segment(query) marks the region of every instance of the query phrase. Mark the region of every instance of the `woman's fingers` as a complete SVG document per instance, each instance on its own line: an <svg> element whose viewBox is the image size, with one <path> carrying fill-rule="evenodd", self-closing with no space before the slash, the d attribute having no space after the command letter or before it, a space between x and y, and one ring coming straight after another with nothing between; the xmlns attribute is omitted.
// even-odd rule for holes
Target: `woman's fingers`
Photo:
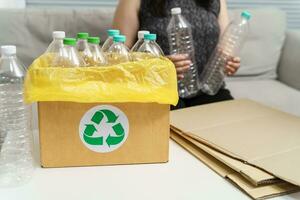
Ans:
<svg viewBox="0 0 300 200"><path fill-rule="evenodd" d="M228 75L233 75L236 71L236 69L228 65L226 65L225 69L225 73Z"/></svg>
<svg viewBox="0 0 300 200"><path fill-rule="evenodd" d="M170 55L166 57L169 58L172 62L176 62L185 60L189 59L189 55L187 54L173 54L175 55Z"/></svg>
<svg viewBox="0 0 300 200"><path fill-rule="evenodd" d="M184 78L184 75L182 74L178 74L177 76L178 80L180 80Z"/></svg>
<svg viewBox="0 0 300 200"><path fill-rule="evenodd" d="M178 67L176 69L177 74L179 75L183 74L188 71L189 67L189 64L188 66Z"/></svg>
<svg viewBox="0 0 300 200"><path fill-rule="evenodd" d="M240 67L240 58L236 57L234 58L232 58L232 60L227 62L227 64L225 68L225 72L229 75L231 75L235 74Z"/></svg>
<svg viewBox="0 0 300 200"><path fill-rule="evenodd" d="M190 66L192 64L190 60L184 60L182 61L174 62L175 67L177 68L185 66Z"/></svg>

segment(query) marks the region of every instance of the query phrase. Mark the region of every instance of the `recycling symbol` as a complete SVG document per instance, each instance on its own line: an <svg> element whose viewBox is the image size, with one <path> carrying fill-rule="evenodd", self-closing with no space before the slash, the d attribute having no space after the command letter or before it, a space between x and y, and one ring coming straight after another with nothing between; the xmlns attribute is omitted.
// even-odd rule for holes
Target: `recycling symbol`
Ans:
<svg viewBox="0 0 300 200"><path fill-rule="evenodd" d="M92 108L85 113L80 122L79 128L79 132L80 138L84 145L91 150L96 152L103 153L110 152L115 150L121 146L126 140L128 135L129 125L127 116L119 109L113 106L109 105L104 105L98 106Z"/></svg>

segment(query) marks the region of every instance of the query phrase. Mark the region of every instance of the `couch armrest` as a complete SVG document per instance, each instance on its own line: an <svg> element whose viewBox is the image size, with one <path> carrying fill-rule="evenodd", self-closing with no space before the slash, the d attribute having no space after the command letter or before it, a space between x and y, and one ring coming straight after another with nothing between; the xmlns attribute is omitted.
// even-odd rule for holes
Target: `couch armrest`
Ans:
<svg viewBox="0 0 300 200"><path fill-rule="evenodd" d="M278 77L280 81L290 86L299 90L300 90L300 31L292 30L294 31L291 30L287 31L286 40L283 49L280 62L279 64L278 71L279 76Z"/></svg>

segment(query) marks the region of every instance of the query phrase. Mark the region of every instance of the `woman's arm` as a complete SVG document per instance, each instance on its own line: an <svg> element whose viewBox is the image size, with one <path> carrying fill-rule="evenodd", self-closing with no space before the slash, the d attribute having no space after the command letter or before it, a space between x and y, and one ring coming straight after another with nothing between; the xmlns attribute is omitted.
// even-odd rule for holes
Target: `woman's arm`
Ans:
<svg viewBox="0 0 300 200"><path fill-rule="evenodd" d="M226 28L229 23L229 20L228 13L226 0L220 0L220 7L221 5L220 10L219 19L218 19L221 31L221 35L223 34Z"/></svg>
<svg viewBox="0 0 300 200"><path fill-rule="evenodd" d="M221 6L220 12L219 19L218 19L221 31L221 35L223 34L225 30L229 23L229 20L227 6L226 0L220 0ZM229 62L228 60L226 67L225 66L225 71L227 74L228 75L233 75L237 72L240 67L240 58L238 57L233 57Z"/></svg>
<svg viewBox="0 0 300 200"><path fill-rule="evenodd" d="M122 32L121 33L127 37L126 42L127 47L132 47L135 41L139 26L139 22L138 15L140 7L140 0L119 0L119 3L116 9L113 22L113 28L118 29Z"/></svg>

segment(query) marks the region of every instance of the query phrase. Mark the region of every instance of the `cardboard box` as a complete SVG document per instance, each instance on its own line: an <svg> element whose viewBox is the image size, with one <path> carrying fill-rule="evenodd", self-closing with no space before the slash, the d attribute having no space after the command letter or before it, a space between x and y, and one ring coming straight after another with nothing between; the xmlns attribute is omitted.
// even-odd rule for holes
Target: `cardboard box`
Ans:
<svg viewBox="0 0 300 200"><path fill-rule="evenodd" d="M254 199L265 199L269 198L283 195L299 191L300 188L296 186L286 182L273 183L268 185L258 186L254 186L249 182L240 174L215 158L198 147L175 132L171 131L171 138L180 145L201 161L221 176L225 178L236 186L242 191Z"/></svg>
<svg viewBox="0 0 300 200"><path fill-rule="evenodd" d="M38 102L41 164L44 167L59 167L80 166L103 165L168 162L169 128L169 112L170 106L156 103L119 103L115 104L58 102Z"/></svg>
<svg viewBox="0 0 300 200"><path fill-rule="evenodd" d="M229 156L256 167L262 169L271 174L279 178L296 185L300 186L300 175L299 171L300 167L300 118L268 107L249 100L234 100L225 102L218 103L179 110L171 113L171 125L182 132L189 135L200 142Z"/></svg>

